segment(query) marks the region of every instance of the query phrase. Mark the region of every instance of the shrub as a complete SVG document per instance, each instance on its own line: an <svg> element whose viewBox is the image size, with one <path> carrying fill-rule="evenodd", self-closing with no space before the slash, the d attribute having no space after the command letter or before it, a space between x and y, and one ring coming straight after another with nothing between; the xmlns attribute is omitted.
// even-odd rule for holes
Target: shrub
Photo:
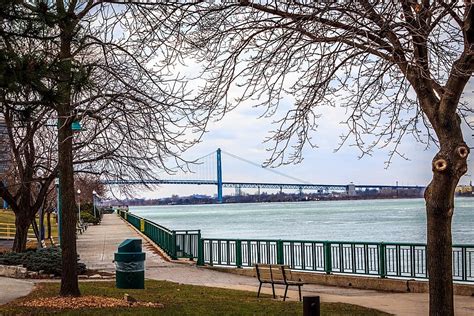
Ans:
<svg viewBox="0 0 474 316"><path fill-rule="evenodd" d="M37 271L43 270L47 274L53 274L60 277L62 269L61 263L62 259L61 254L61 249L57 247L52 247L50 248L46 248L35 250L31 250L21 253L10 252L0 253L0 264L7 265L22 265L30 271ZM86 264L78 262L78 274L83 274L86 269Z"/></svg>
<svg viewBox="0 0 474 316"><path fill-rule="evenodd" d="M92 203L81 203L81 213L84 212L84 213L88 213L92 215L94 214L93 205Z"/></svg>
<svg viewBox="0 0 474 316"><path fill-rule="evenodd" d="M91 214L87 212L82 213L81 211L81 217L82 221L86 223L90 223L95 224L95 225L100 223L100 218L97 218L95 217Z"/></svg>

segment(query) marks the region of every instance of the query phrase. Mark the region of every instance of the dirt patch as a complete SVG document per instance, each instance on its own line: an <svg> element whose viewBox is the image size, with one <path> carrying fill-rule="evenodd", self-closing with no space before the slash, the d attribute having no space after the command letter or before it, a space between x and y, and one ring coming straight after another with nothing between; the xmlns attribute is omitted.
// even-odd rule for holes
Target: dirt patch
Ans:
<svg viewBox="0 0 474 316"><path fill-rule="evenodd" d="M132 302L122 299L97 296L85 296L81 297L50 297L26 301L17 303L17 306L41 308L47 308L60 310L67 309L99 308L133 307L147 307L164 308L163 304L150 302L139 302L141 301Z"/></svg>

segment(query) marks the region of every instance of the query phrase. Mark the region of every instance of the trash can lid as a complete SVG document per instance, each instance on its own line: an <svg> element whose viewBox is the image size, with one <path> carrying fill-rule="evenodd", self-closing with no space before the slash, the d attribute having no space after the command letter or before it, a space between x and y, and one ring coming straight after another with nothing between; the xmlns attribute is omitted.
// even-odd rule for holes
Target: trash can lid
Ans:
<svg viewBox="0 0 474 316"><path fill-rule="evenodd" d="M138 262L145 261L146 255L146 254L142 252L125 253L119 252L121 253L115 253L114 256L114 261L119 262Z"/></svg>
<svg viewBox="0 0 474 316"><path fill-rule="evenodd" d="M141 252L142 250L142 240L138 238L134 238L132 239L127 239L122 242L118 247L118 251L119 253L124 252Z"/></svg>

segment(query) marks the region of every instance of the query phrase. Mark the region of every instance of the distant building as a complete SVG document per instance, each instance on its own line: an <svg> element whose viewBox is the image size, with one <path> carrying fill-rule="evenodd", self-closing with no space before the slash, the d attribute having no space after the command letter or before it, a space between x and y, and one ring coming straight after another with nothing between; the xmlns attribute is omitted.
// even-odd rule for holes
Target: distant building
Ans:
<svg viewBox="0 0 474 316"><path fill-rule="evenodd" d="M351 182L347 187L347 194L350 196L355 196L356 194L355 186L354 183Z"/></svg>
<svg viewBox="0 0 474 316"><path fill-rule="evenodd" d="M456 187L455 191L456 195L465 196L470 196L474 195L474 188L472 184L472 180L471 183L468 185L460 185Z"/></svg>

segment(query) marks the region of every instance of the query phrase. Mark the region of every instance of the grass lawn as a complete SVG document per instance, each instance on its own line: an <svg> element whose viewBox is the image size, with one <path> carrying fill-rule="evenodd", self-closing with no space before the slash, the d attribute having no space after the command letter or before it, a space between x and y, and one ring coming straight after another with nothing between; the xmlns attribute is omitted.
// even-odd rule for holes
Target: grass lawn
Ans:
<svg viewBox="0 0 474 316"><path fill-rule="evenodd" d="M164 308L159 309L151 307L125 307L94 309L62 310L63 311L40 308L36 308L16 306L20 303L44 297L57 296L59 283L41 283L30 295L12 302L6 305L0 306L0 315L20 314L35 315L45 314L68 315L207 315L302 315L302 302L287 302L272 300L271 296L265 295L258 299L255 292L222 289L180 284L164 281L146 280L146 290L127 290L115 289L115 282L81 282L80 287L83 295L105 296L122 299L125 292L140 301L164 303ZM388 315L381 312L349 304L333 303L322 303L321 310L321 315Z"/></svg>
<svg viewBox="0 0 474 316"><path fill-rule="evenodd" d="M13 212L8 210L2 209L0 209L0 223L7 223L14 224L15 222L15 217Z"/></svg>
<svg viewBox="0 0 474 316"><path fill-rule="evenodd" d="M14 213L10 210L0 209L0 224L15 224L15 217ZM51 217L51 224L52 234L53 236L57 236L57 227L56 223L55 218L52 214ZM44 221L45 227L47 224L46 219L46 215ZM39 223L39 218L37 215L36 218L37 223ZM30 232L34 232L30 226Z"/></svg>

